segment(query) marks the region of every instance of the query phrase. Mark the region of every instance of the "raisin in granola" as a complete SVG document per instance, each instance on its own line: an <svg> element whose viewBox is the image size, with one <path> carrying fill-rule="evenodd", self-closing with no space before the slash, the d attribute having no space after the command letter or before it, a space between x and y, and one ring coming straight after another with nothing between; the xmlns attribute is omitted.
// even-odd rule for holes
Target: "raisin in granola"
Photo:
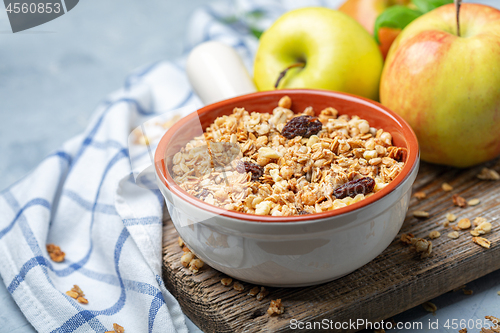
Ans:
<svg viewBox="0 0 500 333"><path fill-rule="evenodd" d="M303 116L299 116L292 119L285 125L281 133L285 138L292 139L297 136L300 136L304 138L307 138L320 132L322 128L322 123L315 117L305 115Z"/></svg>
<svg viewBox="0 0 500 333"><path fill-rule="evenodd" d="M341 199L347 197L354 197L358 194L363 194L365 195L369 193L373 192L375 185L375 180L369 177L365 177L360 179L351 181L339 187L333 191L333 196L338 199Z"/></svg>

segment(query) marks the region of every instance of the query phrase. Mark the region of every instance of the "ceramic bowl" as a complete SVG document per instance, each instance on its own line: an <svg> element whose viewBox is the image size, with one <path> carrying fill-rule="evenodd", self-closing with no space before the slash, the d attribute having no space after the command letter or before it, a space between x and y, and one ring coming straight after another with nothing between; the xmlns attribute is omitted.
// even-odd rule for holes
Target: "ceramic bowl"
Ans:
<svg viewBox="0 0 500 333"><path fill-rule="evenodd" d="M155 154L155 168L159 187L164 196L172 220L179 234L191 250L208 265L236 279L259 285L289 287L313 285L333 280L354 271L372 260L388 247L398 233L405 218L411 194L411 188L418 172L419 154L417 139L410 127L402 118L378 103L359 97L343 93L318 90L295 89L253 93L226 100L206 106L179 121L162 137ZM394 145L408 149L408 156L402 172L387 186L373 195L359 202L336 210L314 214L288 217L262 216L231 211L208 204L188 194L174 182L168 170L169 157L173 155L190 140L214 121L217 117L230 114L235 107L244 107L249 111L272 112L283 95L291 96L293 112L300 112L310 105L317 111L330 106L336 108L340 114L357 115L369 121L371 126L384 129L392 134Z"/></svg>

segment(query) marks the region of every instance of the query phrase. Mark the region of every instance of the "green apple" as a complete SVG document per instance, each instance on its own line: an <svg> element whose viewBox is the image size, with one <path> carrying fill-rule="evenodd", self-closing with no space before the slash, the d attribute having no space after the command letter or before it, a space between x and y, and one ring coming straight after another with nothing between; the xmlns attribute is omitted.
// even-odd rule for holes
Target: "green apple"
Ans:
<svg viewBox="0 0 500 333"><path fill-rule="evenodd" d="M407 26L398 37L390 49L383 72L381 82L381 103L401 115L413 128L419 140L422 159L429 162L460 167L468 167L492 159L500 154L500 11L489 6L474 4L463 4L460 11L460 37L457 33L456 8L451 4L436 9L418 18Z"/></svg>
<svg viewBox="0 0 500 333"><path fill-rule="evenodd" d="M378 99L379 82L383 64L382 56L374 39L360 24L346 14L331 9L318 7L308 7L287 12L276 21L261 37L254 65L254 79L258 90L273 90L280 74L289 67L298 64L299 67L292 68L288 70L279 84L278 88L312 88L334 90L351 93L374 99Z"/></svg>

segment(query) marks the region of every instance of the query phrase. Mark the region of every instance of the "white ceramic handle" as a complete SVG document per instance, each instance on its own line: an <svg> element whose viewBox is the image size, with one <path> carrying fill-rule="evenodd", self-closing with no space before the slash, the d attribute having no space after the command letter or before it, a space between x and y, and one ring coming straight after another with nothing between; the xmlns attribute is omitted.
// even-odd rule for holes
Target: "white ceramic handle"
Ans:
<svg viewBox="0 0 500 333"><path fill-rule="evenodd" d="M211 41L200 44L192 50L187 60L186 68L188 77L191 85L204 104L211 104L215 102L234 97L254 92L257 90L240 57L234 49L220 42Z"/></svg>

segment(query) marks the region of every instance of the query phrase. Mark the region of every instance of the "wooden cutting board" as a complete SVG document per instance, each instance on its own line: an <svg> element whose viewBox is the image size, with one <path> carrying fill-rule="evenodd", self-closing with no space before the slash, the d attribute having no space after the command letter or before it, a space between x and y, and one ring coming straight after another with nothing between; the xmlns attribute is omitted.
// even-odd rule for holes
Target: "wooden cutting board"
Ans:
<svg viewBox="0 0 500 333"><path fill-rule="evenodd" d="M386 319L438 296L500 268L500 181L479 180L476 176L484 166L500 171L500 158L481 166L464 170L438 166L423 163L412 191L425 191L427 198L420 201L412 197L408 214L400 233L386 250L371 262L347 276L325 284L310 287L294 288L268 288L270 294L260 302L246 294L254 286L243 282L246 291L241 293L219 283L225 275L207 266L195 275L179 263L182 251L177 242L178 235L171 221L166 216L163 231L163 251L164 255L163 276L166 286L179 301L183 310L195 324L205 332L290 332L290 320L295 319L306 322L320 321L324 319L340 322L361 318L374 322ZM482 216L493 224L492 232L483 236L491 242L490 250L473 243L469 230L460 232L459 239L451 239L446 236L456 222L445 228L443 224L449 211L459 218L468 218L472 221L475 217ZM417 237L428 239L429 231L438 230L442 235L433 241L433 252L429 258L421 259L399 240L401 233L412 233ZM482 200L479 205L460 209L452 204L452 194L458 194L468 200L475 198ZM280 298L285 306L284 314L271 318L266 312L270 301ZM423 210L431 213L428 219L416 219L411 213L416 210ZM444 181L453 186L452 192L445 192L440 188ZM341 330L350 333L356 330Z"/></svg>

